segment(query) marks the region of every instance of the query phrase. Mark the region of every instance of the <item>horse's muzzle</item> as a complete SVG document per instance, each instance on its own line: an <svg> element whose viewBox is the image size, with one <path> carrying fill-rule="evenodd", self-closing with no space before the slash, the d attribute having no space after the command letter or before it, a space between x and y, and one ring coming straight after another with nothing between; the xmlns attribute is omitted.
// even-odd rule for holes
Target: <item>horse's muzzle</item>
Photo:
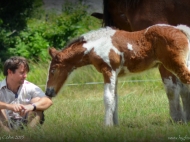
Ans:
<svg viewBox="0 0 190 142"><path fill-rule="evenodd" d="M47 88L45 94L46 96L51 97L55 97L56 95L55 90L54 92L54 88Z"/></svg>

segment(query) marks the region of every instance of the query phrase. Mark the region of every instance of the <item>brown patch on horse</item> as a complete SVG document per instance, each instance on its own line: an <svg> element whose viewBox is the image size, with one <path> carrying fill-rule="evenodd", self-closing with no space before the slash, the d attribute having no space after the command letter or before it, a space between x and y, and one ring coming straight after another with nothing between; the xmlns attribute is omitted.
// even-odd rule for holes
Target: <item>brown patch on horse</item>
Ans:
<svg viewBox="0 0 190 142"><path fill-rule="evenodd" d="M104 77L104 83L111 83L111 80L110 79L112 75L112 72L110 71L112 71L110 67L106 64L102 64L101 71Z"/></svg>
<svg viewBox="0 0 190 142"><path fill-rule="evenodd" d="M104 78L104 82L106 83L110 83L110 81L111 83L110 78L112 75L111 71L112 71L111 67L106 63L104 61L101 57L96 54L96 51L95 53L93 48L92 50L88 55L88 57L90 61L90 63L94 65L94 66L97 70L98 71L103 74Z"/></svg>
<svg viewBox="0 0 190 142"><path fill-rule="evenodd" d="M143 71L148 68L151 68L156 65L153 64L151 65L149 64L155 60L154 53L154 51L152 47L152 43L146 39L144 34L145 32L145 30L140 31L131 33L130 32L120 31L118 30L114 35L112 38L112 44L120 51L124 53L124 57L125 61L124 66L126 66L130 72L136 73L139 72ZM132 49L131 51L128 47L128 44L132 45ZM143 62L140 61L143 60ZM117 38L118 37L120 38Z"/></svg>
<svg viewBox="0 0 190 142"><path fill-rule="evenodd" d="M121 56L116 53L115 52L115 51L111 49L109 55L110 63L113 70L116 71L116 69L118 69L121 64Z"/></svg>

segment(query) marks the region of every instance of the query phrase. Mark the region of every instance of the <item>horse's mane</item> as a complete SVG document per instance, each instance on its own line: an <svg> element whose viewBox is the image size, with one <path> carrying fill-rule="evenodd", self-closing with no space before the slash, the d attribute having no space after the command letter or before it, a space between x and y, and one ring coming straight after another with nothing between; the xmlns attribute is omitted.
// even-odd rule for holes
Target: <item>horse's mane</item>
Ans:
<svg viewBox="0 0 190 142"><path fill-rule="evenodd" d="M72 45L72 44L77 43L84 41L84 37L82 36L75 38L69 41L67 45L63 48L63 50L67 48Z"/></svg>
<svg viewBox="0 0 190 142"><path fill-rule="evenodd" d="M86 42L90 39L91 40L95 40L99 38L101 37L99 36L108 36L106 35L110 33L109 32L113 30L117 30L117 28L113 27L106 27L102 28L95 30L90 31L80 36L69 41L67 45L62 49L62 51L66 49L72 45L74 44L78 44Z"/></svg>
<svg viewBox="0 0 190 142"><path fill-rule="evenodd" d="M109 1L111 0L103 0L103 12L104 14L103 21L102 25L105 26L115 26L111 16L109 12L108 13ZM129 8L135 8L139 5L141 0L114 0L117 5L125 5L126 9Z"/></svg>

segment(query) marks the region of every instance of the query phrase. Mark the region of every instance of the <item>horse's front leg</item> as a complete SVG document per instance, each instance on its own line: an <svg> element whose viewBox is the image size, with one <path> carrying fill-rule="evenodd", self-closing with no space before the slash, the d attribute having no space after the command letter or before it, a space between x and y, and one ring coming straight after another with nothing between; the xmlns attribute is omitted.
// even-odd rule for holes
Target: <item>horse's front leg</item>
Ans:
<svg viewBox="0 0 190 142"><path fill-rule="evenodd" d="M118 80L116 80L115 91L114 99L115 103L115 107L113 117L113 121L115 125L118 125L118 99L117 88Z"/></svg>
<svg viewBox="0 0 190 142"><path fill-rule="evenodd" d="M105 113L105 125L110 126L112 126L114 124L118 124L118 120L117 105L117 92L116 88L117 86L117 75L115 71L111 71L107 70L103 73L104 77L104 83L105 81L104 88L104 97Z"/></svg>

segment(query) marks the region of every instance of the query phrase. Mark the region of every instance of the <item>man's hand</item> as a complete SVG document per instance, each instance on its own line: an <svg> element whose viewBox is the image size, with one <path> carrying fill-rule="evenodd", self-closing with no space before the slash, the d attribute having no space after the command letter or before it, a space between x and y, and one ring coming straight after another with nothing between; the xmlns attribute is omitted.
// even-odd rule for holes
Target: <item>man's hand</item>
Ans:
<svg viewBox="0 0 190 142"><path fill-rule="evenodd" d="M22 106L22 110L20 112L21 117L22 116L26 115L26 113L33 110L34 108L35 107L31 104L26 104L28 105L20 105Z"/></svg>
<svg viewBox="0 0 190 142"><path fill-rule="evenodd" d="M7 109L10 110L14 111L15 112L19 112L23 109L24 109L23 105L19 104L7 104Z"/></svg>

